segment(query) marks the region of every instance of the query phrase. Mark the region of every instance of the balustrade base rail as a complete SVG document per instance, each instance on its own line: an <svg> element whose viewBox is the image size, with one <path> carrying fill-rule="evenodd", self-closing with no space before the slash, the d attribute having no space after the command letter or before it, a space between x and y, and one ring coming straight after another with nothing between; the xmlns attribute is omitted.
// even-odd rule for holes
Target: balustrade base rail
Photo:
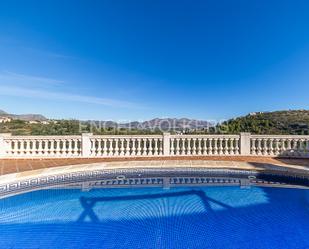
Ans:
<svg viewBox="0 0 309 249"><path fill-rule="evenodd" d="M249 133L241 133L238 135L173 135L166 133L159 135L121 136L98 136L88 133L77 136L13 136L10 134L0 134L0 158L111 158L116 157L120 158L139 157L207 156L257 156L278 157L309 158L309 136L302 136L294 135L290 136L280 135L253 135Z"/></svg>

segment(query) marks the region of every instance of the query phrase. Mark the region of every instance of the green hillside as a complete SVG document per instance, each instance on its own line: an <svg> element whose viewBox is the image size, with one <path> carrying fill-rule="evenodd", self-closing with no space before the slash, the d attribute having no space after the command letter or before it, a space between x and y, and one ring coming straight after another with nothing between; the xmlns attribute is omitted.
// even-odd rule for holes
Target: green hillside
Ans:
<svg viewBox="0 0 309 249"><path fill-rule="evenodd" d="M290 134L309 135L309 110L290 110L288 111L281 111L257 113L252 113L243 117L234 118L210 128L188 129L185 133L192 134L237 134L241 132L250 132L254 134ZM32 124L26 121L16 119L11 122L5 123L0 123L0 133L11 133L15 135L72 135L79 134L83 132L92 132L95 134L105 135L112 134L129 134L133 135L140 134L158 134L162 132L159 130L130 128L103 128L97 125L92 126L87 122L80 122L77 120L65 120L51 121L47 124L40 123Z"/></svg>
<svg viewBox="0 0 309 249"><path fill-rule="evenodd" d="M288 134L309 135L309 110L291 110L287 111L264 112L260 113L253 113L246 116L233 119L227 121L218 126L220 133L236 134L240 132L250 132L254 134Z"/></svg>

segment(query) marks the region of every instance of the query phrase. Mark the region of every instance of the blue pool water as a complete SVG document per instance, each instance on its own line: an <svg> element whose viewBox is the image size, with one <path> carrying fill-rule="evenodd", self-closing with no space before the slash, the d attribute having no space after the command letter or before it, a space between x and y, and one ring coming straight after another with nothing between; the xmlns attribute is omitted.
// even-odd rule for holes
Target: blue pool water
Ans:
<svg viewBox="0 0 309 249"><path fill-rule="evenodd" d="M267 248L309 248L309 190L253 187L249 189L242 189L238 187L204 187L202 188L176 188L168 190L156 188L114 189L98 189L87 192L76 190L43 190L15 196L0 200L0 248L130 248Z"/></svg>

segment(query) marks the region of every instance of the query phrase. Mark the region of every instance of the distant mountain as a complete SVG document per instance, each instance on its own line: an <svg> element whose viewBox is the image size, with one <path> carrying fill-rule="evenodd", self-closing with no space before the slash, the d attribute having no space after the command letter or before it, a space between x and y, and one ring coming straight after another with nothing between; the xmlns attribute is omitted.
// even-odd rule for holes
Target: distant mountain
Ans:
<svg viewBox="0 0 309 249"><path fill-rule="evenodd" d="M0 116L5 117L9 117L13 119L17 119L27 121L42 121L49 120L46 117L40 114L23 114L19 115L15 114L10 114L2 110L0 110Z"/></svg>
<svg viewBox="0 0 309 249"><path fill-rule="evenodd" d="M169 131L167 130L183 130L187 129L187 130L208 128L214 126L210 122L206 121L193 119L183 118L156 118L151 120L140 122L137 121L125 123L119 123L112 121L81 121L84 123L90 123L99 125L100 127L111 128L120 128L142 130L153 130L157 129ZM10 117L13 119L17 119L27 121L44 121L48 120L46 117L40 114L23 114L19 115L15 114L10 114L0 109L0 116Z"/></svg>
<svg viewBox="0 0 309 249"><path fill-rule="evenodd" d="M2 116L3 115L7 115L8 113L2 110L0 110L0 115Z"/></svg>
<svg viewBox="0 0 309 249"><path fill-rule="evenodd" d="M178 118L156 118L151 120L142 122L133 122L125 124L120 124L125 128L132 128L139 129L137 128L148 129L152 129L161 128L162 130L177 129L181 130L186 129L198 129L207 128L213 125L207 121L184 118L176 119Z"/></svg>
<svg viewBox="0 0 309 249"><path fill-rule="evenodd" d="M112 121L80 121L88 126L84 127L105 128L122 128L130 130L133 132L144 134L153 132L164 131L183 131L195 133L197 131L204 133L218 133L237 134L241 132L250 132L254 134L300 134L309 135L309 110L283 110L285 111L263 112L254 112L242 117L237 117L218 124L211 123L207 121L184 118L157 118L141 122L137 121L124 123L119 123ZM62 134L65 129L66 134L77 133L80 126L78 120L61 120L56 124L52 122L46 129L52 129L47 131L43 134ZM24 114L22 115L10 114L0 109L0 117L4 116L27 121L45 121L49 119L39 114ZM112 131L104 131L104 129L97 129L99 133L106 134L103 132L114 132ZM41 134L43 131L33 131L29 134ZM7 130L1 132L10 132L13 126ZM212 127L215 127L219 129L210 128ZM71 127L75 126L75 130ZM25 127L18 127L21 129Z"/></svg>
<svg viewBox="0 0 309 249"><path fill-rule="evenodd" d="M290 134L309 135L309 110L283 110L285 111L263 112L257 112L251 113L243 117L239 117L223 122L220 126L220 130L228 133L235 134L242 132L250 132L254 134Z"/></svg>
<svg viewBox="0 0 309 249"><path fill-rule="evenodd" d="M111 121L87 121L87 123L95 123L96 125L100 125L100 127L111 128L124 128L128 129L149 130L153 130L157 129L169 131L167 130L184 130L189 129L187 130L208 128L214 126L214 125L207 121L193 119L183 118L156 118L151 120L140 122L136 121L125 123L118 123Z"/></svg>

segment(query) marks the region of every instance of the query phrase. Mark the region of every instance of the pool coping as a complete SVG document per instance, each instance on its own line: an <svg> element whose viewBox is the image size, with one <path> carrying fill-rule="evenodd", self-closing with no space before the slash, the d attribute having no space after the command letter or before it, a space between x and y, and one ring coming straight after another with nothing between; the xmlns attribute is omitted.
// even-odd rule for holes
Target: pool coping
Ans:
<svg viewBox="0 0 309 249"><path fill-rule="evenodd" d="M4 175L0 176L0 198L4 198L9 196L31 191L49 188L76 188L87 190L94 188L125 187L163 187L167 188L179 186L234 186L249 187L253 185L262 186L285 187L301 187L305 188L309 187L309 170L286 167L276 167L267 164L262 167L252 167L249 163L243 162L216 161L212 163L209 161L179 161L175 160L166 162L162 161L141 161L119 162L110 162L54 167Z"/></svg>

